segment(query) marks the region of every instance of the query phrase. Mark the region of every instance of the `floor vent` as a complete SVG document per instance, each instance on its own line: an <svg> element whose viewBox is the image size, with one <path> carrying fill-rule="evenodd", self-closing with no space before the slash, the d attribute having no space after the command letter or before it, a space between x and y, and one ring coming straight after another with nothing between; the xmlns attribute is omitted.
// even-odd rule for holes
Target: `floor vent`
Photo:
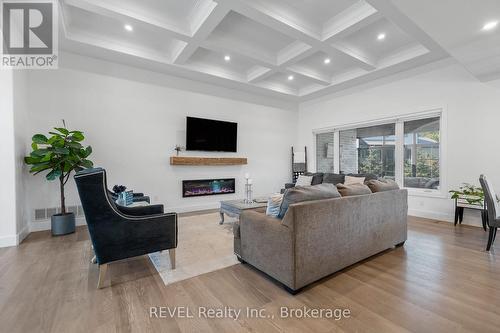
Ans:
<svg viewBox="0 0 500 333"><path fill-rule="evenodd" d="M36 220L43 220L47 219L46 214L46 209L35 209L35 215L34 213L35 219Z"/></svg>
<svg viewBox="0 0 500 333"><path fill-rule="evenodd" d="M49 208L35 209L34 212L35 221L45 221L50 219L52 215L59 213L60 213L60 208L58 207L51 207L53 208ZM74 213L76 217L83 217L84 215L83 209L82 206L78 205L74 205L72 206L67 206L67 211L70 212Z"/></svg>

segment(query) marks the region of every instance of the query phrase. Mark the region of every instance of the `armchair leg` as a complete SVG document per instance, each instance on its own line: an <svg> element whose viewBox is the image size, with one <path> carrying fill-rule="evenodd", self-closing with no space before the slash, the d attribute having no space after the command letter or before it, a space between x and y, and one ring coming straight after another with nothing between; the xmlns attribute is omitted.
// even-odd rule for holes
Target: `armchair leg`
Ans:
<svg viewBox="0 0 500 333"><path fill-rule="evenodd" d="M495 236L496 230L496 228L494 227L489 227L489 236L486 251L490 251L490 249L493 244Z"/></svg>
<svg viewBox="0 0 500 333"><path fill-rule="evenodd" d="M174 249L170 249L168 250L169 252L170 260L171 264L171 268L174 269L175 269L175 247Z"/></svg>
<svg viewBox="0 0 500 333"><path fill-rule="evenodd" d="M108 264L101 264L103 265L99 265L99 276L97 288L99 289L103 288L104 283L108 267Z"/></svg>

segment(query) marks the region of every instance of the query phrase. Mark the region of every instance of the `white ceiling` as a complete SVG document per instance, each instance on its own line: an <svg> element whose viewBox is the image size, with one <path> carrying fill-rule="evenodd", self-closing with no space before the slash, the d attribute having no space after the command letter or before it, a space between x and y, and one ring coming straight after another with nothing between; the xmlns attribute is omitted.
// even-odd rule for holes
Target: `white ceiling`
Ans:
<svg viewBox="0 0 500 333"><path fill-rule="evenodd" d="M500 25L492 31L482 31L484 24L491 21L500 21L500 0L421 0L417 1L411 0L394 0L403 13L411 16L412 20L418 25L457 60L461 63L475 76L482 81L488 81L500 78Z"/></svg>
<svg viewBox="0 0 500 333"><path fill-rule="evenodd" d="M481 10L477 10L477 0L272 0L60 0L63 31L61 45L65 50L210 83L297 102L311 99L445 58L456 49L477 42L477 24L500 11L498 0L481 0ZM449 14L457 8L461 14L442 22L445 12ZM475 12L478 22L470 22L470 12ZM134 31L125 31L124 25L131 25ZM384 33L386 38L378 41L377 36ZM470 47L461 53L472 53ZM230 61L223 60L226 55L231 57ZM460 28L456 33L451 26ZM477 62L469 66L480 67ZM323 63L327 57L331 63Z"/></svg>

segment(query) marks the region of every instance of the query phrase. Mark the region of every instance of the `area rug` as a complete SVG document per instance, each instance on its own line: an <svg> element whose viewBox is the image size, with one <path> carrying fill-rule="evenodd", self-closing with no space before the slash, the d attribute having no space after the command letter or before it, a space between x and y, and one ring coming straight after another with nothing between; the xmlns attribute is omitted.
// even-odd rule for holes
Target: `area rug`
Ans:
<svg viewBox="0 0 500 333"><path fill-rule="evenodd" d="M231 266L239 263L234 254L233 249L233 233L232 229L234 220L227 218L222 226L219 223L220 217L219 213L208 213L208 214L180 217L178 220L178 246L176 250L176 268L172 270L169 257L168 251L159 252L150 254L149 256L153 264L159 273L165 285Z"/></svg>

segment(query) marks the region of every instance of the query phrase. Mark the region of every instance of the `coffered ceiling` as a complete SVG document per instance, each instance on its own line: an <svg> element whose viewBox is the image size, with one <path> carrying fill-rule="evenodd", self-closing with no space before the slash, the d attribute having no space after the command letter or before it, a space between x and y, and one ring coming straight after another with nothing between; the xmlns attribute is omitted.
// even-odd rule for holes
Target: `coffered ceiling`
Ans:
<svg viewBox="0 0 500 333"><path fill-rule="evenodd" d="M61 0L60 5L63 33L61 44L64 50L84 54L178 76L297 102L321 96L447 57L448 53L388 0L156 0Z"/></svg>

